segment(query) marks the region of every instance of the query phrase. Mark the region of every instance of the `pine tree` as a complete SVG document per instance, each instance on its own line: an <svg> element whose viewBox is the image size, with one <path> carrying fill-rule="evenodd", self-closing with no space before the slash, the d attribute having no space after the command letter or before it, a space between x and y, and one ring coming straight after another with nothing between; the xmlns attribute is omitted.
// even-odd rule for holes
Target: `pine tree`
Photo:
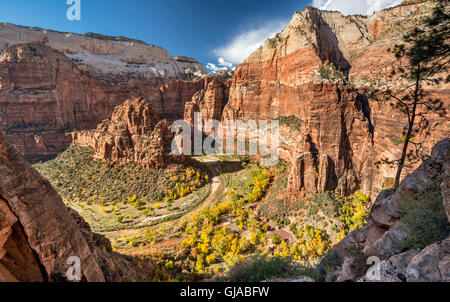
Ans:
<svg viewBox="0 0 450 302"><path fill-rule="evenodd" d="M450 16L448 0L435 0L436 4L431 16L426 18L410 32L403 37L403 44L397 45L391 51L395 54L396 62L392 68L389 78L394 87L372 88L369 94L369 98L390 103L395 108L407 116L408 125L404 130L402 138L403 146L401 158L395 161L382 160L383 163L397 164L397 172L395 180L395 187L399 186L403 169L408 159L412 161L419 158L423 149L422 143L415 141L415 136L421 131L429 135L429 123L427 116L432 112L444 118L447 113L443 103L440 99L432 98L428 88L444 81L449 82L448 70L450 49ZM409 150L411 145L415 146L415 151Z"/></svg>

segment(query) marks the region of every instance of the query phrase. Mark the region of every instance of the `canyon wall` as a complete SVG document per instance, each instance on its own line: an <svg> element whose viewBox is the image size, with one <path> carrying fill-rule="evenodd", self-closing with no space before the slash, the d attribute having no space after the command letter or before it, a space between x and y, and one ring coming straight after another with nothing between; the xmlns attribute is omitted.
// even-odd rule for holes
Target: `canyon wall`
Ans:
<svg viewBox="0 0 450 302"><path fill-rule="evenodd" d="M145 76L123 78L119 75L93 72L72 61L63 53L48 46L44 43L28 43L9 46L0 54L0 117L1 125L11 143L30 161L37 161L53 157L64 150L71 142L70 132L77 130L94 129L103 120L111 117L114 108L125 100L143 97L151 102L159 115L170 120L175 120L183 117L186 102L199 90L204 88L204 82L190 73L173 73L174 78ZM189 65L189 58L176 58ZM0 31L0 40L5 32Z"/></svg>
<svg viewBox="0 0 450 302"><path fill-rule="evenodd" d="M400 6L378 12L369 17L357 16L344 16L338 12L322 11L309 7L295 14L286 29L267 41L236 69L232 81L229 74L205 75L206 71L193 59L185 57L172 57L161 48L123 37L109 37L93 34L80 35L4 24L0 24L0 49L4 49L0 56L0 116L1 124L9 140L28 160L35 161L54 157L72 142L71 132L94 129L105 119L110 119L116 106L128 99L142 98L149 101L160 118L172 121L183 118L191 123L195 112L202 112L204 121L211 119L234 120L256 120L295 116L302 125L300 132L295 134L285 129L289 137L281 137L281 156L292 164L289 185L291 191L303 194L333 190L346 195L357 190L376 193L394 177L395 169L387 165L376 165L382 158L397 159L400 155L399 139L406 122L402 114L385 105L368 100L362 89L350 88L339 76L344 77L358 88L364 86L373 74L386 74L384 68L393 62L394 56L387 50L401 41L401 36L431 12L432 4L429 0ZM431 135L420 134L429 148L441 139L450 135L448 120L429 115ZM448 83L431 88L435 96L440 97L448 108L450 101Z"/></svg>
<svg viewBox="0 0 450 302"><path fill-rule="evenodd" d="M66 274L70 267L67 263L69 257L76 256L81 260L81 281L96 282L105 281L105 277L93 253L80 229L72 219L61 198L46 179L38 174L26 161L6 140L2 131L0 129L0 175L1 179L0 188L0 282L26 281L30 282L53 281L67 281Z"/></svg>
<svg viewBox="0 0 450 302"><path fill-rule="evenodd" d="M224 110L223 119L238 119L249 120L272 119L294 115L302 122L301 135L295 140L288 140L282 144L282 156L292 164L289 186L292 191L307 194L331 189L345 195L358 190L375 193L379 192L382 184L395 176L395 169L386 165L375 165L381 158L396 159L400 157L400 146L396 143L407 123L403 115L387 105L369 101L363 93L345 84L342 77L352 82L357 88L365 85L374 73L386 78L385 68L396 58L387 50L401 41L402 36L423 18L431 13L432 2L425 2L403 5L378 12L369 17L357 16L344 16L338 12L322 11L309 7L295 14L287 27L280 33L268 40L236 69L230 91L229 101ZM449 120L430 115L431 135L426 137L426 146L430 148L441 139L450 136ZM450 107L449 84L433 87L433 93L444 101L445 107Z"/></svg>
<svg viewBox="0 0 450 302"><path fill-rule="evenodd" d="M232 81L232 77L233 73L229 71L222 71L204 78L204 87L195 93L190 101L185 104L184 116L184 120L188 122L192 125L194 125L194 116L197 112L202 114L203 124L210 120L216 120L221 121L224 108L228 101L230 88Z"/></svg>

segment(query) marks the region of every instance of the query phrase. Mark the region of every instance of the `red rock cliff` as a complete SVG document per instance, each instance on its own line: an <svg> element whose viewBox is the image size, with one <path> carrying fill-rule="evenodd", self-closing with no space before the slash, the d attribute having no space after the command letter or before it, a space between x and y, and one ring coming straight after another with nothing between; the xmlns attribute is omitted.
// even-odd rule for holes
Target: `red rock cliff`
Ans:
<svg viewBox="0 0 450 302"><path fill-rule="evenodd" d="M159 168L164 167L168 160L173 136L170 127L170 123L166 120L159 120L159 116L155 112L151 103L141 98L133 100L128 100L116 107L111 119L103 121L95 130L90 130L73 133L73 140L79 144L93 147L97 158L105 160L110 160L117 163L125 163L131 161L140 163L147 168Z"/></svg>
<svg viewBox="0 0 450 302"><path fill-rule="evenodd" d="M0 281L27 281L31 282L52 281L67 281L66 274L69 268L67 261L69 257L76 256L81 260L82 280L90 282L100 282L105 281L105 277L84 236L70 215L61 198L48 182L35 171L16 150L7 143L2 131L0 130L0 194Z"/></svg>
<svg viewBox="0 0 450 302"><path fill-rule="evenodd" d="M82 69L63 54L41 43L15 45L6 48L0 56L0 116L1 124L10 142L28 159L34 161L55 156L70 144L70 138L67 134L75 130L93 129L103 120L111 117L115 107L127 99L143 97L151 102L158 114L171 120L183 118L185 104L196 92L204 87L202 80L190 81L169 79L165 84L159 79L147 79L131 78L127 79L101 78L90 72Z"/></svg>
<svg viewBox="0 0 450 302"><path fill-rule="evenodd" d="M397 159L401 150L391 141L399 136L406 124L401 114L384 105L371 103L361 94L345 85L339 80L330 76L337 70L347 74L356 85L363 86L366 76L373 72L381 72L394 58L386 50L400 40L405 31L412 28L420 18L431 13L431 2L424 2L419 4L405 5L375 13L372 17L352 16L345 17L340 12L326 12L309 7L295 14L285 30L268 40L236 69L230 92L230 97L223 114L223 120L232 119L254 120L275 118L294 115L302 121L301 135L296 139L282 142L282 156L292 163L290 185L291 191L307 193L333 190L345 194L359 190L376 193L385 179L393 177L395 170L382 164L379 168L374 164L382 158ZM425 144L430 148L441 139L450 136L448 120L431 117L432 133ZM450 101L448 86L435 87L435 92L449 107Z"/></svg>

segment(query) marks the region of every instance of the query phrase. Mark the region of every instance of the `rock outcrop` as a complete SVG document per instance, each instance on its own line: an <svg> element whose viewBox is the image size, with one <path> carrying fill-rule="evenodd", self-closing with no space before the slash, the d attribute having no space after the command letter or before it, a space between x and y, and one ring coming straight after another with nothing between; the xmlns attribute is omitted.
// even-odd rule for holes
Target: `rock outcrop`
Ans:
<svg viewBox="0 0 450 302"><path fill-rule="evenodd" d="M202 122L204 123L209 120L215 120L222 121L222 114L229 97L229 91L231 84L231 78L230 73L221 72L204 78L204 88L196 92L193 96L191 101L185 104L184 120L194 126L194 114L197 112L202 114Z"/></svg>
<svg viewBox="0 0 450 302"><path fill-rule="evenodd" d="M381 158L398 159L401 147L395 144L407 123L402 114L391 109L388 105L371 102L360 92L343 84L342 78L347 78L358 87L364 86L369 75L379 73L383 76L385 67L390 65L395 58L387 50L400 41L406 31L413 28L421 18L431 13L432 2L425 2L403 5L378 12L369 17L357 16L344 16L338 12L322 11L309 7L295 14L287 27L280 33L268 40L236 69L230 91L229 101L224 110L223 119L267 120L294 115L303 122L302 133L296 140L282 144L282 156L292 164L290 180L290 189L296 193L322 192L330 189L346 195L357 190L374 194L380 191L382 182L395 176L395 169L387 165L374 166ZM441 139L450 136L448 119L429 116L431 134L426 140L425 146L430 148ZM433 92L449 107L450 101L448 83L434 88Z"/></svg>
<svg viewBox="0 0 450 302"><path fill-rule="evenodd" d="M10 143L31 162L53 157L64 150L71 142L69 133L76 130L94 129L100 122L111 117L114 108L125 100L143 97L151 102L159 115L170 120L182 119L184 113L185 105L197 91L204 88L203 80L190 81L171 79L164 83L158 78L106 79L86 70L70 60L61 52L41 43L9 45L0 55L0 122Z"/></svg>
<svg viewBox="0 0 450 302"><path fill-rule="evenodd" d="M167 163L171 149L171 145L173 137L171 130L170 123L166 120L160 120L151 103L141 98L133 100L128 100L116 107L111 119L103 121L95 130L89 130L72 133L74 143L93 147L95 151L95 157L105 160L110 160L116 163L136 162L141 164L146 168L163 168Z"/></svg>
<svg viewBox="0 0 450 302"><path fill-rule="evenodd" d="M67 281L66 274L70 266L66 263L70 257L77 256L81 261L81 273L82 281L95 282L105 281L104 275L85 238L79 228L71 217L61 198L46 179L40 176L15 149L6 142L3 132L0 132L0 195L0 281Z"/></svg>
<svg viewBox="0 0 450 302"><path fill-rule="evenodd" d="M43 282L45 278L41 271L40 265L28 243L22 227L14 213L13 214L6 201L0 198L0 282L15 282L19 281L28 282Z"/></svg>
<svg viewBox="0 0 450 302"><path fill-rule="evenodd" d="M450 237L440 242L431 245L421 250L416 250L399 254L392 257L379 263L379 275L368 274L357 281L361 282L371 282L375 281L382 282L450 282Z"/></svg>
<svg viewBox="0 0 450 302"><path fill-rule="evenodd" d="M401 219L404 204L414 196L420 196L434 187L446 188L448 183L450 156L450 138L438 143L432 150L431 158L427 160L412 174L406 177L398 188L384 191L379 194L371 210L369 221L366 226L353 232L331 249L323 261L322 268L334 258L339 258L341 263L336 265L337 261L332 261L337 269L335 276L337 281L355 281L364 276L367 269L365 264L368 257L375 256L382 260L381 265L381 275L377 281L450 281L450 237L441 242L437 242L421 250L403 252L401 242L408 236L415 235L410 227L406 227ZM448 209L448 191L440 189L445 209ZM423 198L422 202L432 203L431 199ZM370 281L370 276L360 280L362 281ZM450 215L447 219L450 223ZM439 228L445 228L444 224ZM435 182L439 182L437 187Z"/></svg>

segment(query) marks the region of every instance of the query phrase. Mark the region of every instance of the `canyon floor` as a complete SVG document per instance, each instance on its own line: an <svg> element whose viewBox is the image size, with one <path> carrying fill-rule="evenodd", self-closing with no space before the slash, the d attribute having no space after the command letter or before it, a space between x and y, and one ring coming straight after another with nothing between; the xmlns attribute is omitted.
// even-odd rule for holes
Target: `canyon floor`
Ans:
<svg viewBox="0 0 450 302"><path fill-rule="evenodd" d="M94 232L100 233L109 239L115 252L149 261L155 266L155 271L164 272L155 276L163 280L202 280L213 276L217 278L224 277L234 265L254 255L292 256L301 267L312 268L333 244L366 221L369 205L369 196L359 193L351 198L313 195L305 199L288 197L286 184L289 163L282 161L274 168L263 168L257 159L246 156L217 155L193 157L188 163L171 165L166 169L154 169L146 170L132 163L117 165L92 158L93 150L89 147L83 147L75 144L53 160L33 166L52 183L67 205L77 211L89 224ZM345 222L344 206L358 207L360 218L352 212ZM288 200L296 200L287 206ZM324 199L325 203L313 201ZM317 215L321 215L323 219L317 219Z"/></svg>

